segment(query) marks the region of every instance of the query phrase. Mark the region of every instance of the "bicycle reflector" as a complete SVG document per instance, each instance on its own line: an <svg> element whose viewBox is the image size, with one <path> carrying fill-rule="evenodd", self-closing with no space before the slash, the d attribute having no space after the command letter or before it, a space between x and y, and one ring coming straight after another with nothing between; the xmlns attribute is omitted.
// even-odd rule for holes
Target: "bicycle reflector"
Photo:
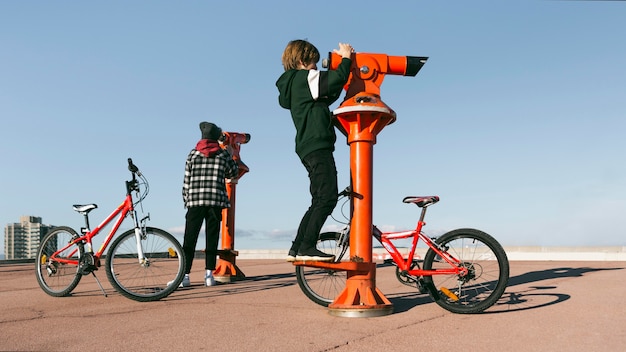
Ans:
<svg viewBox="0 0 626 352"><path fill-rule="evenodd" d="M459 297L455 294L445 287L441 287L440 290L443 294L444 294L449 298L454 301L458 301L459 299Z"/></svg>

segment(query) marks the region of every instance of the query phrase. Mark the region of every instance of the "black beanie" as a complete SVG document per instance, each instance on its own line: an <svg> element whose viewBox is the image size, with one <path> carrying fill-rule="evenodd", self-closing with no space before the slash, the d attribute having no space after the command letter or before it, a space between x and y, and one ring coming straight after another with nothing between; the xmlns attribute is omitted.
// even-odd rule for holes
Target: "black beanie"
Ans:
<svg viewBox="0 0 626 352"><path fill-rule="evenodd" d="M200 123L200 128L202 135L202 139L205 139L217 141L221 136L222 135L222 131L219 127L212 123L206 122L206 121Z"/></svg>

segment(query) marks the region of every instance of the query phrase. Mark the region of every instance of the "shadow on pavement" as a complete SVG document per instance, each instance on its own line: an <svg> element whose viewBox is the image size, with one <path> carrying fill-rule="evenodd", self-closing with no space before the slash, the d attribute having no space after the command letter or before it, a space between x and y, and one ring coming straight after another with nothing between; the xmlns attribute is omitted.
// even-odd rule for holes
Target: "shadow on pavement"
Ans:
<svg viewBox="0 0 626 352"><path fill-rule="evenodd" d="M563 302L571 298L569 294L561 292L555 292L554 290L558 289L558 282L551 282L546 285L541 285L540 282L548 280L557 280L563 278L570 278L581 277L587 274L595 272L611 270L622 270L625 268L601 268L583 267L579 268L567 267L563 267L537 271L532 271L516 276L510 278L508 286L502 297L493 308L484 313L497 313L512 312L540 308Z"/></svg>
<svg viewBox="0 0 626 352"><path fill-rule="evenodd" d="M296 285L295 277L295 273L288 273L284 274L280 274L253 276L246 277L245 279L228 283L218 283L215 287L211 287L210 290L194 290L194 288L204 288L203 285L193 285L188 288L182 288L177 290L171 295L164 299L170 301L183 300L198 297L216 297L230 295L249 293L281 288Z"/></svg>
<svg viewBox="0 0 626 352"><path fill-rule="evenodd" d="M571 278L580 277L590 273L609 270L624 270L624 267L608 268L601 268L583 267L579 268L567 267L563 267L537 271L533 271L512 277L510 277L507 289L497 303L482 314L490 314L512 312L540 308L563 302L572 297L568 294L556 292L552 291L559 288L555 282L545 285L541 285L540 282L548 280L553 280L563 278ZM406 312L414 307L434 302L428 294L420 294L416 288L416 293L403 293L387 295L387 298L391 301L394 306L394 313ZM517 286L520 287L516 290L512 288Z"/></svg>

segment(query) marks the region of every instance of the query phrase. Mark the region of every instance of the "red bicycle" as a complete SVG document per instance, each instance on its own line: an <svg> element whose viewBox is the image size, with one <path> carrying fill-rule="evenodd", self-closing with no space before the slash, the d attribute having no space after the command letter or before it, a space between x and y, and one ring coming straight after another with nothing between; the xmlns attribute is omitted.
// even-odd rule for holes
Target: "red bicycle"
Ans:
<svg viewBox="0 0 626 352"><path fill-rule="evenodd" d="M169 233L161 229L145 226L150 214L139 220L135 206L143 201L147 195L149 188L147 180L129 157L128 168L132 175L132 179L126 182L126 198L96 229L90 230L88 213L97 208L97 204L74 205L73 209L84 216L85 224L80 235L72 228L66 226L56 227L43 237L37 253L36 266L36 275L39 285L47 294L57 297L67 296L74 290L84 275L92 274L106 297L106 293L94 272L101 266L101 259L106 260L106 274L112 286L123 296L138 301L154 301L166 297L178 287L184 276L184 255L180 243ZM102 231L117 216L110 232L97 252L93 252L92 239ZM134 228L123 233L111 242L123 221L129 215L133 220ZM102 254L111 243L106 256ZM133 200L133 192L136 192L137 200Z"/></svg>
<svg viewBox="0 0 626 352"><path fill-rule="evenodd" d="M453 230L435 238L430 238L422 232L427 207L439 202L439 196L412 197L404 197L403 203L416 204L422 211L415 230L396 232L382 232L374 225L372 232L373 236L392 257L385 262L396 265L396 278L404 284L415 287L422 293L428 293L439 306L451 312L468 314L481 312L495 304L505 291L509 277L509 265L506 253L500 244L491 236L479 230L466 228ZM346 286L347 272L299 265L296 270L298 284L307 297L317 304L328 307ZM345 228L339 232L327 232L320 234L317 248L326 253L335 255L335 262L348 261L350 226L351 213ZM408 255L403 254L393 242L404 239L411 239ZM420 240L426 244L427 248L422 260L418 259L418 244ZM360 197L348 187L338 197Z"/></svg>

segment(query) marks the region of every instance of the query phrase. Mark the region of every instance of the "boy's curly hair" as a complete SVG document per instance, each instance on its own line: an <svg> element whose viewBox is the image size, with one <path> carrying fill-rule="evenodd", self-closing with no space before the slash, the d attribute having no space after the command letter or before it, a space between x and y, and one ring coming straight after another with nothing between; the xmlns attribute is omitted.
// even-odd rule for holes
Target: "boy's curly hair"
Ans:
<svg viewBox="0 0 626 352"><path fill-rule="evenodd" d="M320 58L320 54L317 48L309 42L305 40L292 40L287 45L282 56L282 63L285 71L292 69L297 69L300 62L305 64L318 62Z"/></svg>

